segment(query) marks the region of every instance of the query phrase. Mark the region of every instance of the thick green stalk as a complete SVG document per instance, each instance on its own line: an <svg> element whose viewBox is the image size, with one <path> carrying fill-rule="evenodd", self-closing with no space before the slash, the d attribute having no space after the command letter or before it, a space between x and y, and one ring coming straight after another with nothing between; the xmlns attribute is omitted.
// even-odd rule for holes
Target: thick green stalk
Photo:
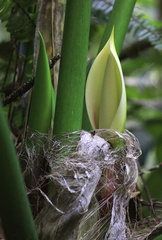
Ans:
<svg viewBox="0 0 162 240"><path fill-rule="evenodd" d="M128 26L136 1L137 0L116 0L114 4L113 9L111 15L104 32L103 37L100 44L99 51L97 52L100 52L108 40L111 34L113 26L114 26L115 31L114 35L115 43L116 50L118 54L120 53L122 46L127 30Z"/></svg>
<svg viewBox="0 0 162 240"><path fill-rule="evenodd" d="M11 240L15 239L18 240L38 240L37 235L33 220L32 215L26 193L24 184L15 150L12 142L10 136L9 128L3 113L2 107L0 105L0 120L1 118L0 126L0 137L1 141L0 146L0 214L5 234L5 240Z"/></svg>
<svg viewBox="0 0 162 240"><path fill-rule="evenodd" d="M54 133L56 134L65 132L69 132L81 129L82 121L82 113L84 94L84 90L86 74L86 61L88 48L89 32L90 22L91 4L91 0L67 0L64 29L62 50L60 68L58 88L57 94L56 107L54 129Z"/></svg>

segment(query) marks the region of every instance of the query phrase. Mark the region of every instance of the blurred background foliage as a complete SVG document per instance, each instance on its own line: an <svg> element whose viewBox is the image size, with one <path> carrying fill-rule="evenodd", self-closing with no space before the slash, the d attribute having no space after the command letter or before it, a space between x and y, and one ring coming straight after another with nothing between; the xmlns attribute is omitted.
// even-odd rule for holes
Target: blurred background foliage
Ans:
<svg viewBox="0 0 162 240"><path fill-rule="evenodd" d="M126 128L134 133L140 141L143 153L140 159L141 169L149 190L152 199L162 201L162 193L161 189L162 177L162 82L162 0L137 0L136 6L131 20L120 57L126 84L128 107L127 123ZM33 76L33 59L35 31L38 24L40 1L31 0L27 1L19 0L1 0L0 5L0 89L1 99L3 99L28 80ZM91 22L91 26L89 46L89 59L93 58L96 54L107 20L109 19L114 1L112 0L93 0ZM22 133L26 119L25 113L27 108L28 93L10 104L5 106L4 110L9 120L15 144L18 144L22 139ZM147 198L145 191L144 190L142 198ZM138 186L142 188L142 184Z"/></svg>

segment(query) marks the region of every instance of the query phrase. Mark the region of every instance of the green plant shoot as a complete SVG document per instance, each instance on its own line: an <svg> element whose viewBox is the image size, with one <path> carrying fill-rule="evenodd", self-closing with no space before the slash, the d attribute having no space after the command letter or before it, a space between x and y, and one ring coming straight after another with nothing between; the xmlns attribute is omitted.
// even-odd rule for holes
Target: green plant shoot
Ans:
<svg viewBox="0 0 162 240"><path fill-rule="evenodd" d="M45 46L43 38L41 34L42 33L39 33L40 39L40 46L38 60L37 65L36 76L33 90L32 95L30 110L29 116L29 120L28 124L31 129L34 130L44 133L47 133L50 129L52 125L52 122L54 118L55 100L55 95L51 81L50 70Z"/></svg>

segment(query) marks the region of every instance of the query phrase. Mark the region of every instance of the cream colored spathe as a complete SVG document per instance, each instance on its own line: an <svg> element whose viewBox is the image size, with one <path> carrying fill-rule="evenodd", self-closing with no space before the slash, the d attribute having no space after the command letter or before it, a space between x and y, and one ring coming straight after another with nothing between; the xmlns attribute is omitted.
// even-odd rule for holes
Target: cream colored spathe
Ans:
<svg viewBox="0 0 162 240"><path fill-rule="evenodd" d="M100 52L97 56L93 63L88 75L86 86L86 94L85 92L86 100L86 104L89 117L91 124L94 129L98 129L102 128L113 129L122 132L124 129L126 117L126 94L124 80L120 62L118 56L116 52L114 41L114 28L108 41Z"/></svg>

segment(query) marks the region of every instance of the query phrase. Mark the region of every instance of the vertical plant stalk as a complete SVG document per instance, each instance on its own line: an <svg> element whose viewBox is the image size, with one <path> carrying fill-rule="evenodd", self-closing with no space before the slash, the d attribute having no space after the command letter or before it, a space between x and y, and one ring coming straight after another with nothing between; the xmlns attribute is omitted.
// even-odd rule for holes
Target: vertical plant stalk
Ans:
<svg viewBox="0 0 162 240"><path fill-rule="evenodd" d="M62 53L61 52L62 40L64 21L65 12L65 8L66 0L53 0L54 4L53 3L52 16L52 33L53 51L54 55ZM53 73L54 84L54 88L57 89L58 82L59 70L60 63L57 63L55 67Z"/></svg>
<svg viewBox="0 0 162 240"><path fill-rule="evenodd" d="M62 49L60 67L58 87L56 105L55 119L54 128L54 133L57 134L64 132L69 132L81 129L82 121L82 113L84 94L84 90L86 74L86 62L88 47L89 34L90 22L91 4L91 0L67 0L64 29Z"/></svg>
<svg viewBox="0 0 162 240"><path fill-rule="evenodd" d="M0 148L0 204L0 214L5 234L5 239L10 240L16 239L17 240L38 240L37 235L35 227L25 189L21 172L15 150L12 142L10 136L9 128L3 113L2 107L0 105L0 117L1 121L0 128L0 137L1 141Z"/></svg>
<svg viewBox="0 0 162 240"><path fill-rule="evenodd" d="M136 1L137 0L116 0L114 4L112 13L105 29L105 31L102 38L98 52L100 52L106 43L109 38L110 37L113 26L114 26L115 31L114 35L115 43L116 50L118 54L120 53L122 46L127 30L130 19L132 15L132 12L134 8Z"/></svg>

